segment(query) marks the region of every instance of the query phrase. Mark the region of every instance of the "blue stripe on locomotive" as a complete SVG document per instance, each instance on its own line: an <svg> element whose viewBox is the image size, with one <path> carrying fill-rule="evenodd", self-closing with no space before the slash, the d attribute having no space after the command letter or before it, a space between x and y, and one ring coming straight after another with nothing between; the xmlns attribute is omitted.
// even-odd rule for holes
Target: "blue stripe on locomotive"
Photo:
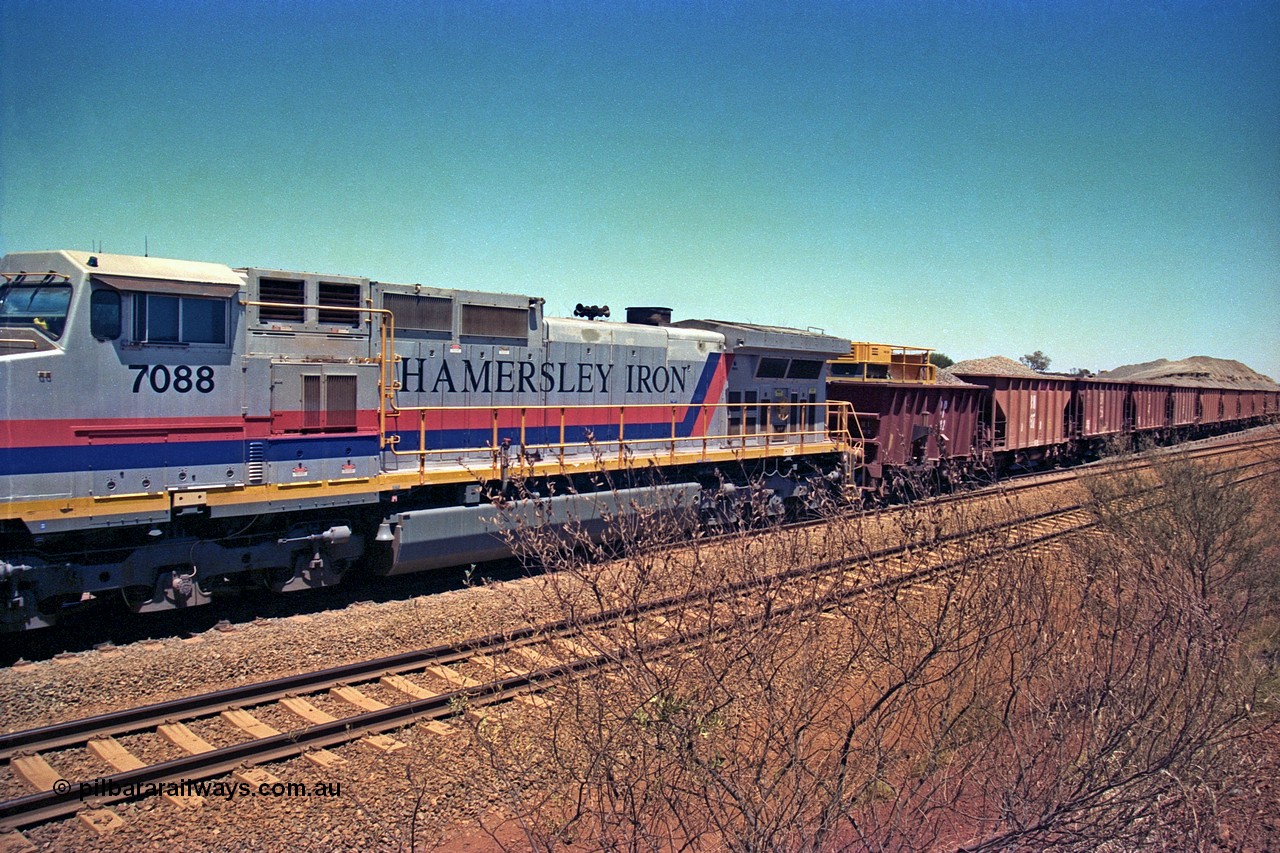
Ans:
<svg viewBox="0 0 1280 853"><path fill-rule="evenodd" d="M173 468L244 463L248 439L135 443L129 444L0 448L0 476L9 476L139 469L162 467ZM323 459L369 457L380 454L377 435L326 434L253 439L266 444L266 462L302 462ZM675 405L688 406L684 418L676 423L676 438L691 437L721 357L713 352L705 364L689 402ZM428 430L428 450L483 448L493 439L490 428ZM595 442L617 441L620 428L615 424L566 426L565 442L585 443L589 431ZM627 423L624 436L629 440L668 439L672 436L670 421ZM533 445L557 444L560 440L559 425L525 429L526 443ZM498 438L518 445L521 436L518 426L499 428ZM416 448L417 431L400 431L401 448ZM655 402L636 405L665 405Z"/></svg>
<svg viewBox="0 0 1280 853"><path fill-rule="evenodd" d="M246 439L229 440L50 447L10 448L0 449L0 476L7 476L118 470L123 471L161 467L171 468L241 464L247 460ZM324 436L260 439L267 449L266 460L272 462L288 462L335 458L376 456L380 450L377 436L361 435L322 435Z"/></svg>

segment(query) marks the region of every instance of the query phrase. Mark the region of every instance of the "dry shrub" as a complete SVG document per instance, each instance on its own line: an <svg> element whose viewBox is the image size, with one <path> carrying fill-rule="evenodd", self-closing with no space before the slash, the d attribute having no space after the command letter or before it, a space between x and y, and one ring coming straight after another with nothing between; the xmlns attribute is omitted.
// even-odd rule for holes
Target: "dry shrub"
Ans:
<svg viewBox="0 0 1280 853"><path fill-rule="evenodd" d="M541 600L511 603L584 625L582 636L561 648L567 660L587 647L611 660L605 672L575 675L549 690L542 709L518 714L471 708L468 714L474 747L498 777L507 809L525 830L520 847L627 850L738 850L1095 848L1098 844L1199 846L1211 835L1213 794L1230 777L1232 741L1248 718L1259 672L1240 651L1259 586L1264 531L1275 527L1274 503L1259 503L1253 487L1230 485L1183 460L1157 468L1158 490L1134 499L1138 475L1090 478L1096 531L1063 544L989 553L1018 533L988 531L959 547L945 538L1015 512L1009 500L973 507L914 506L883 514L838 518L821 527L748 533L712 542L691 534L681 550L646 547L671 533L661 514L640 513L629 525L627 558L607 564L590 559L594 545L523 528L522 548L558 569L540 579ZM618 615L599 627L599 615L677 594L698 602L656 620ZM911 544L904 557L872 560L872 550L891 537ZM845 571L772 575L835 559L855 561ZM945 558L948 572L922 575L907 588L892 581L907 571L927 572Z"/></svg>

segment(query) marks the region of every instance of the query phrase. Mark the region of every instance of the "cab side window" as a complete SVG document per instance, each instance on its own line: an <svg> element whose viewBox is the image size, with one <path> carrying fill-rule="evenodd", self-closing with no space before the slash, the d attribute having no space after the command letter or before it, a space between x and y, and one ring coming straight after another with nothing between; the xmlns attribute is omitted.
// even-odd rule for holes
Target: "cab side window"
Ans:
<svg viewBox="0 0 1280 853"><path fill-rule="evenodd" d="M133 340L138 343L213 344L221 345L226 343L227 316L228 299L192 297L150 293L134 294L133 317Z"/></svg>
<svg viewBox="0 0 1280 853"><path fill-rule="evenodd" d="M97 340L115 340L121 336L121 296L116 290L102 288L94 290L91 295L90 304L90 321L91 333Z"/></svg>

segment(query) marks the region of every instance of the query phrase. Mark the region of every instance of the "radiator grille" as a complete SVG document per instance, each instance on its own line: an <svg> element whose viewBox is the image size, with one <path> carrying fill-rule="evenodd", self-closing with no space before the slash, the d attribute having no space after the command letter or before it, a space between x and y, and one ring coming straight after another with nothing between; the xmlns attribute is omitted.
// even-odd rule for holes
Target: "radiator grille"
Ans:
<svg viewBox="0 0 1280 853"><path fill-rule="evenodd" d="M395 318L396 327L403 330L452 331L452 300L446 298L387 293L384 297L384 307L392 312Z"/></svg>
<svg viewBox="0 0 1280 853"><path fill-rule="evenodd" d="M260 302L297 304L298 308L260 306L258 309L260 322L288 322L301 323L304 319L304 281L263 278L258 283Z"/></svg>
<svg viewBox="0 0 1280 853"><path fill-rule="evenodd" d="M324 425L323 419L324 407L323 402L322 379L321 375L301 375L302 403L302 429L321 429Z"/></svg>
<svg viewBox="0 0 1280 853"><path fill-rule="evenodd" d="M353 376L327 376L326 401L327 428L333 430L347 430L356 428L357 386L357 378Z"/></svg>
<svg viewBox="0 0 1280 853"><path fill-rule="evenodd" d="M358 308L360 305L361 285L326 282L318 283L318 322L325 325L358 326L362 315L355 311L333 310L330 307L349 308Z"/></svg>

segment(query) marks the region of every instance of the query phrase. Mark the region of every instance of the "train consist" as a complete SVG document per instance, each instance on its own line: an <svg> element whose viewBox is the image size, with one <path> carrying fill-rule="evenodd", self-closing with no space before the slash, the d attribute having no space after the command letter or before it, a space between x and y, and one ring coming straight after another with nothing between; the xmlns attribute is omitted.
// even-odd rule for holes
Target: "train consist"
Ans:
<svg viewBox="0 0 1280 853"><path fill-rule="evenodd" d="M1210 383L1139 382L994 369L987 360L974 366L956 365L950 383L939 383L927 349L853 343L850 354L831 363L828 399L849 404L857 413L855 432L863 439L864 457L858 480L864 491L887 497L907 497L973 480L1098 458L1108 446L1127 450L1145 442L1166 444L1260 424L1280 415L1280 388L1213 387Z"/></svg>
<svg viewBox="0 0 1280 853"><path fill-rule="evenodd" d="M1111 435L1172 435L1260 420L1280 410L1279 395L1042 377L965 376L966 385L934 384L932 367L919 352L857 344L819 332L714 320L671 321L667 308L629 308L626 321L547 317L540 298L380 282L365 278L74 251L7 254L0 263L0 438L0 632L42 627L112 596L139 612L198 606L223 593L252 588L288 592L337 584L353 568L390 576L488 560L509 553L498 528L517 524L580 525L593 535L657 502L711 529L794 513L828 496L902 492L904 482L953 481L984 467L1030 465L1088 452Z"/></svg>
<svg viewBox="0 0 1280 853"><path fill-rule="evenodd" d="M105 596L120 596L136 612L196 606L225 591L259 587L284 592L332 585L352 567L398 575L505 555L498 523L580 524L599 535L607 523L655 500L685 509L713 527L746 517L780 515L851 483L858 456L843 409L825 403L826 361L848 351L848 341L815 332L714 321L670 322L665 309L631 308L627 324L545 317L541 298L379 282L361 278L72 251L9 254L0 263L0 385L5 399L0 431L0 631L42 627Z"/></svg>

